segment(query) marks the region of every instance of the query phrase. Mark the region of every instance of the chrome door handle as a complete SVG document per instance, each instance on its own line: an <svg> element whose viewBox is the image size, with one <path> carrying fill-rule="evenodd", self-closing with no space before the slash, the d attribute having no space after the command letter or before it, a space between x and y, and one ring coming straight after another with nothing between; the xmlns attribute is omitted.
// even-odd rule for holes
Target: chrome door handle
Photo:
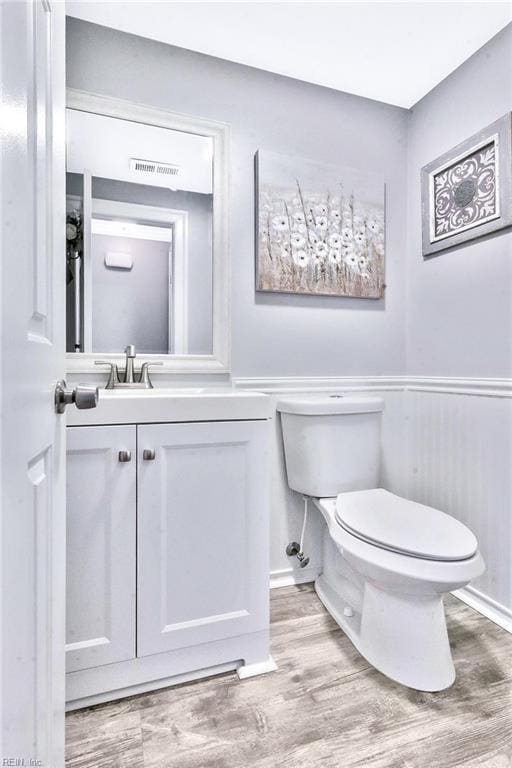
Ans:
<svg viewBox="0 0 512 768"><path fill-rule="evenodd" d="M155 459L156 453L154 449L144 449L143 452L143 460L149 461Z"/></svg>
<svg viewBox="0 0 512 768"><path fill-rule="evenodd" d="M130 462L132 457L131 455L131 451L129 450L120 450L118 454L119 463L120 462L124 463L126 462Z"/></svg>
<svg viewBox="0 0 512 768"><path fill-rule="evenodd" d="M99 393L98 387L90 385L79 384L72 389L68 389L65 380L60 380L56 383L54 400L56 413L60 414L64 413L66 406L74 403L78 409L88 409L96 407L98 403Z"/></svg>

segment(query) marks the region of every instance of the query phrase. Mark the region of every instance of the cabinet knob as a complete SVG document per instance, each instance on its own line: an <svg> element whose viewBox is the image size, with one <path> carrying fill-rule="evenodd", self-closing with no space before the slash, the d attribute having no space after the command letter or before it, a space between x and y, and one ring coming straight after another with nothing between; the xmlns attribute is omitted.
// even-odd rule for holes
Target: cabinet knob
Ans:
<svg viewBox="0 0 512 768"><path fill-rule="evenodd" d="M119 451L118 456L119 462L123 462L122 463L131 461L131 451L129 450L123 450Z"/></svg>
<svg viewBox="0 0 512 768"><path fill-rule="evenodd" d="M144 449L143 452L143 459L147 461L154 460L156 454L154 449Z"/></svg>

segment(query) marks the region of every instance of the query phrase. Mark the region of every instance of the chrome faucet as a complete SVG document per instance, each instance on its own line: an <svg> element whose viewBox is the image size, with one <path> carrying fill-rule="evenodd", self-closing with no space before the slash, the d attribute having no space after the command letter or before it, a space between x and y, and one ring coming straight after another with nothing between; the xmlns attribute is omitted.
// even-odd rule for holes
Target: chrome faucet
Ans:
<svg viewBox="0 0 512 768"><path fill-rule="evenodd" d="M163 366L163 361L147 361L142 364L138 377L135 371L134 364L136 353L134 345L129 344L125 349L126 361L123 380L121 381L117 364L107 361L95 361L95 365L106 365L110 366L110 373L105 389L125 388L152 389L153 385L149 376L149 367L154 365Z"/></svg>
<svg viewBox="0 0 512 768"><path fill-rule="evenodd" d="M134 384L134 362L136 355L135 346L130 344L126 347L124 351L126 355L126 360L124 380L124 384Z"/></svg>

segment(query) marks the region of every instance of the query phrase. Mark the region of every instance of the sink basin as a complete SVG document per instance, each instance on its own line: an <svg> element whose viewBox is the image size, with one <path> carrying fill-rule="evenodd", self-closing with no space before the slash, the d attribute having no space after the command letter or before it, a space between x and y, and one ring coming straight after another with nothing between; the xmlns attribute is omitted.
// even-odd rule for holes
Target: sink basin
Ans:
<svg viewBox="0 0 512 768"><path fill-rule="evenodd" d="M228 387L207 388L195 387L165 388L156 387L150 390L138 389L118 389L110 390L100 389L98 407L89 410L67 409L67 426L76 426L115 424L189 422L202 421L256 420L271 418L273 411L270 398L263 393L243 391L238 391Z"/></svg>

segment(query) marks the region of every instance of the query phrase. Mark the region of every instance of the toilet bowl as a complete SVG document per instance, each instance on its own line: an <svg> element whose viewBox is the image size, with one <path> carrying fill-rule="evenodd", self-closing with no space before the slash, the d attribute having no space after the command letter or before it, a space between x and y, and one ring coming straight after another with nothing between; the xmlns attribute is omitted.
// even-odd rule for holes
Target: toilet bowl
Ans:
<svg viewBox="0 0 512 768"><path fill-rule="evenodd" d="M449 644L442 595L464 586L484 572L484 565L475 536L464 524L441 511L403 498L377 487L382 400L378 398L316 396L310 397L280 399L277 406L281 414L287 473L290 487L311 498L325 520L322 573L315 582L316 591L327 609L358 650L374 667L393 680L417 690L438 691L449 687L456 678Z"/></svg>
<svg viewBox="0 0 512 768"><path fill-rule="evenodd" d="M421 544L422 532L430 533L428 511L434 513L439 534L443 529L437 510L417 505L380 489L356 494L340 494L337 498L317 499L315 503L327 523L324 539L324 568L315 585L320 599L363 656L377 669L397 682L419 690L436 691L449 687L455 681L455 672L450 650L443 605L443 595L467 584L484 571L483 559L477 549L461 560L469 551L463 546L473 536L466 527L449 516L446 532L451 538L452 559L419 556L366 540L348 530L338 521L337 506L349 496L365 497L376 513L382 510L382 494L387 494L386 501L388 508L396 501L402 502L404 511L410 503L412 516L416 507L422 507L426 517L416 527L417 543ZM449 523L457 523L461 528L459 542L463 545L457 550L453 536L455 527Z"/></svg>

